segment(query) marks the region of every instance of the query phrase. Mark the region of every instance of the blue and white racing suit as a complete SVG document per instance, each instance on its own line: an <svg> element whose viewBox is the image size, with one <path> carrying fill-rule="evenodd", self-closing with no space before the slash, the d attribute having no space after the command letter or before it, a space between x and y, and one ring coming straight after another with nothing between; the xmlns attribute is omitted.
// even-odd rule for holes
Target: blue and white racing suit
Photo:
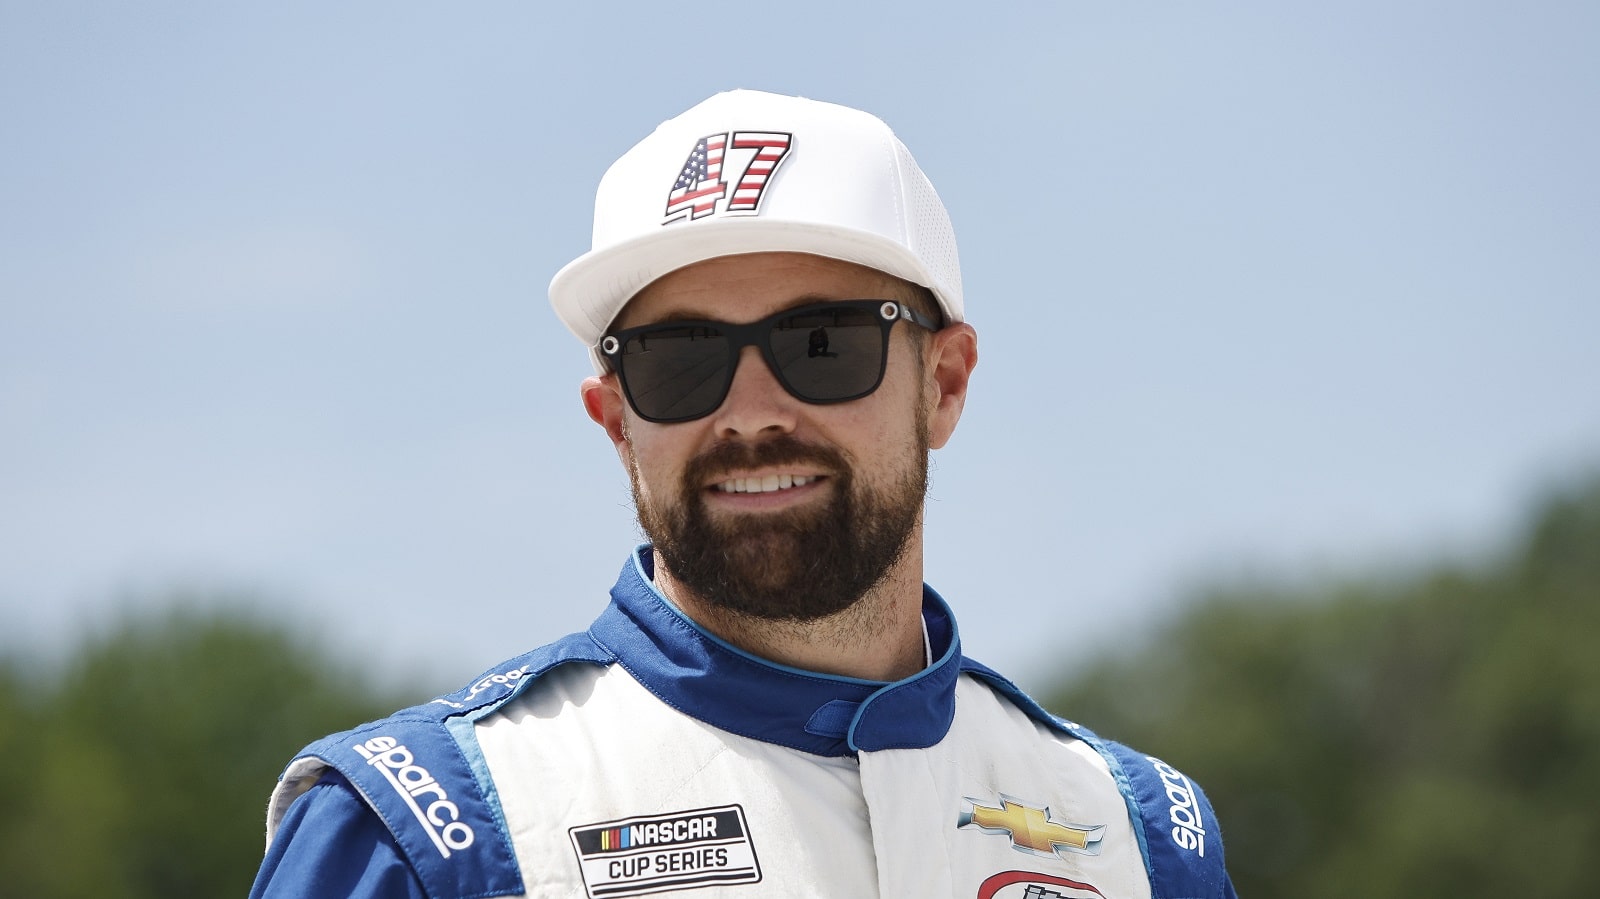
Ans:
<svg viewBox="0 0 1600 899"><path fill-rule="evenodd" d="M289 764L270 800L267 853L252 896L539 897L623 897L691 890L704 899L784 896L1171 899L1233 898L1216 821L1203 792L1180 771L1052 716L997 673L962 656L951 610L925 587L923 616L933 662L913 677L889 684L801 671L757 659L705 632L653 588L651 551L645 546L625 565L608 606L590 628L508 662L464 690L316 742Z"/></svg>

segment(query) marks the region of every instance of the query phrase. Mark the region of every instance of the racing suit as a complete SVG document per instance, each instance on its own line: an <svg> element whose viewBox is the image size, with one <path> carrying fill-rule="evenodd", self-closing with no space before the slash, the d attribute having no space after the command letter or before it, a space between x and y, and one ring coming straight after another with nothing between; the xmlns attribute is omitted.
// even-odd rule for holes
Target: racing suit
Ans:
<svg viewBox="0 0 1600 899"><path fill-rule="evenodd" d="M1052 716L1000 675L961 655L954 618L941 598L925 586L923 614L931 664L913 677L889 684L807 672L760 660L705 632L654 588L650 548L642 547L624 567L607 608L589 629L512 660L459 692L311 744L288 766L270 800L267 852L251 896L624 897L694 889L700 898L769 896L1192 899L1233 898L1215 818L1200 788L1172 767Z"/></svg>

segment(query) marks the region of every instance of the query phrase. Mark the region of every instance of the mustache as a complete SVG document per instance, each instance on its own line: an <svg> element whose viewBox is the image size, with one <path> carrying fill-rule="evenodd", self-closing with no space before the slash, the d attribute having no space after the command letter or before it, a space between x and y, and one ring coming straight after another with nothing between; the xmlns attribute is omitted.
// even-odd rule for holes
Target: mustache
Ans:
<svg viewBox="0 0 1600 899"><path fill-rule="evenodd" d="M809 444L786 435L754 444L741 441L725 441L715 444L689 462L684 470L684 483L694 489L733 471L787 464L804 464L821 468L832 476L848 474L850 467L842 452L832 447Z"/></svg>

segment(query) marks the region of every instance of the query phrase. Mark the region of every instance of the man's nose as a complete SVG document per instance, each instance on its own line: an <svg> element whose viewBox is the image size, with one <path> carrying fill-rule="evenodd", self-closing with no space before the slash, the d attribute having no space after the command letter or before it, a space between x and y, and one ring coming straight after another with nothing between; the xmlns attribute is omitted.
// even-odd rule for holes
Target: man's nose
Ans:
<svg viewBox="0 0 1600 899"><path fill-rule="evenodd" d="M800 401L790 395L776 378L759 350L753 346L746 346L741 350L727 396L713 415L716 433L719 438L767 436L793 432L797 423Z"/></svg>

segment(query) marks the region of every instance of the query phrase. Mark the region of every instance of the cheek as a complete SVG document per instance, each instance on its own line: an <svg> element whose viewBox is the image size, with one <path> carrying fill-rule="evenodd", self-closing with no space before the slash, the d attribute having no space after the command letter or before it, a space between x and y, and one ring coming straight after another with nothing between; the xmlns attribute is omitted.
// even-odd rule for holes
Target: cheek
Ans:
<svg viewBox="0 0 1600 899"><path fill-rule="evenodd" d="M629 427L628 451L631 457L632 474L636 487L645 497L670 496L677 492L682 472L691 455L692 441L675 432L678 428L671 426L659 426L635 420Z"/></svg>
<svg viewBox="0 0 1600 899"><path fill-rule="evenodd" d="M863 400L833 408L838 414L827 422L820 437L843 452L859 476L875 483L902 466L919 448L914 401L910 396L883 390Z"/></svg>
<svg viewBox="0 0 1600 899"><path fill-rule="evenodd" d="M918 443L917 432L918 411L927 407L927 397L915 363L907 353L893 358L880 388L859 404L860 408L852 411L858 427L854 432L871 436L875 453L902 453Z"/></svg>

